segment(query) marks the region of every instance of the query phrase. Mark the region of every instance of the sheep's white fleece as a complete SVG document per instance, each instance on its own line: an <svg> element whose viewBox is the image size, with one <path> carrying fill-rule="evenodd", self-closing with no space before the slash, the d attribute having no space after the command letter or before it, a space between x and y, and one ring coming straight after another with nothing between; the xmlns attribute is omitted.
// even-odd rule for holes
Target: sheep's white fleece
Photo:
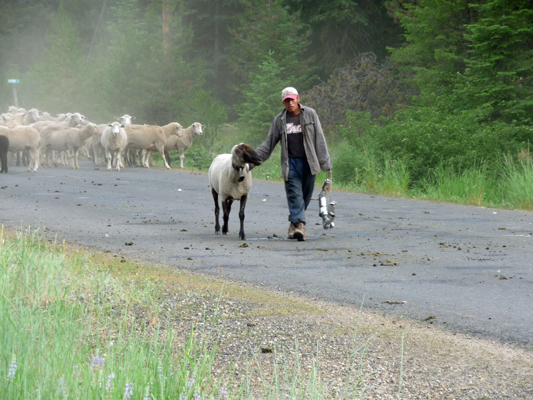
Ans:
<svg viewBox="0 0 533 400"><path fill-rule="evenodd" d="M244 163L233 155L233 150L236 146L232 150L232 154L223 154L217 156L213 161L209 169L208 176L210 185L221 197L222 201L228 198L235 200L240 200L243 195L247 195L250 191L252 186L252 175L248 164ZM239 171L234 168L232 164L243 168L244 181L239 182Z"/></svg>
<svg viewBox="0 0 533 400"><path fill-rule="evenodd" d="M121 166L124 167L122 160L122 153L126 147L128 140L126 132L122 124L115 121L105 128L101 137L101 145L104 147L107 160L107 168L110 172L112 169L111 165L112 159L115 159L116 165L116 170L120 171Z"/></svg>

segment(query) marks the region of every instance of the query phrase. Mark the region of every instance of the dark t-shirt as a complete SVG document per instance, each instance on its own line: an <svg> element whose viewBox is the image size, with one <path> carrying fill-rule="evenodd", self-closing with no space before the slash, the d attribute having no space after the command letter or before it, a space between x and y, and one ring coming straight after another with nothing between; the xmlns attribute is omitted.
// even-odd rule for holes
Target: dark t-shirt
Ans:
<svg viewBox="0 0 533 400"><path fill-rule="evenodd" d="M304 158L305 154L302 129L300 119L301 114L293 115L288 112L286 114L286 127L288 147L288 153L289 157L294 158Z"/></svg>

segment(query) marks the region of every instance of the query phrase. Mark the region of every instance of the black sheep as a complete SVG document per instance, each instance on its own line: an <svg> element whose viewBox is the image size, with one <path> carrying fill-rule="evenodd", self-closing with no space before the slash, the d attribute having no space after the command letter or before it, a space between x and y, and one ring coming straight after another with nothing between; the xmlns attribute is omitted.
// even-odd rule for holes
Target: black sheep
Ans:
<svg viewBox="0 0 533 400"><path fill-rule="evenodd" d="M5 172L3 173L8 173L8 168L7 155L9 148L9 139L4 135L0 135L0 167L1 165L0 173Z"/></svg>

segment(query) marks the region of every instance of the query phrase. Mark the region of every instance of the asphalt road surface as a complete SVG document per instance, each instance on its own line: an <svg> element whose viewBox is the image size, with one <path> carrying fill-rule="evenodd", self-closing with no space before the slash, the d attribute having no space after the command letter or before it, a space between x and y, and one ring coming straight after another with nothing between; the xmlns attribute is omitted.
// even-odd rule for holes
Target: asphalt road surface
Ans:
<svg viewBox="0 0 533 400"><path fill-rule="evenodd" d="M26 168L13 166L7 174L0 174L0 224L11 227L45 229L48 236L94 249L265 286L314 298L376 310L389 315L401 316L452 331L531 347L533 343L533 214L525 212L480 208L339 192L333 191L333 199L337 201L336 228L324 231L318 214L317 188L307 213L308 241L302 242L286 239L288 226L286 200L281 183L255 181L246 208L245 241L238 239L238 202L233 203L228 236L214 234L214 206L206 175L176 170L133 168L110 172L103 167L96 168L88 161L80 161L79 171L64 167L40 169L35 173L26 172Z"/></svg>

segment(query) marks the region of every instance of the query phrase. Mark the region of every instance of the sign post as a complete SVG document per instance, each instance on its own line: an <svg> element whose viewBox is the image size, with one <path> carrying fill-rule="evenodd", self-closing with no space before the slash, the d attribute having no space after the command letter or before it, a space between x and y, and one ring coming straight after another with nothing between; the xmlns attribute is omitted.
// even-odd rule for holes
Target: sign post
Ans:
<svg viewBox="0 0 533 400"><path fill-rule="evenodd" d="M16 89L16 84L20 83L20 80L18 79L8 79L8 83L13 85L13 91L15 106L16 107L18 108L18 101Z"/></svg>

